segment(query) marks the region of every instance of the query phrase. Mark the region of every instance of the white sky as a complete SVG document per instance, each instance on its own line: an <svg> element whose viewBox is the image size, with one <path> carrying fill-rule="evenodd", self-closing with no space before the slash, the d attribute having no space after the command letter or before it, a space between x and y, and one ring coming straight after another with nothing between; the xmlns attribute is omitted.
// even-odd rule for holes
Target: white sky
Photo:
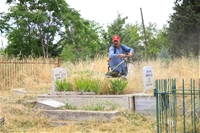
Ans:
<svg viewBox="0 0 200 133"><path fill-rule="evenodd" d="M75 9L78 10L83 18L96 21L97 22L101 25L107 26L105 25L112 23L117 17L117 12L119 12L122 16L123 17L128 16L128 18L127 22L129 23L133 23L137 22L140 23L142 22L140 8L142 8L143 16L145 24L146 25L150 22L155 23L157 24L157 28L161 29L165 23L166 24L167 24L167 20L169 20L169 15L173 13L174 1L175 0L66 0L66 1L70 6L70 7ZM8 7L5 3L7 1L5 0L0 0L0 12L5 11L7 11ZM2 40L3 36L0 36L1 41ZM5 39L3 39L4 41L5 43Z"/></svg>
<svg viewBox="0 0 200 133"><path fill-rule="evenodd" d="M118 10L121 15L122 13L122 17L128 16L128 18L127 22L129 23L142 22L140 8L142 8L143 16L145 24L145 25L149 23L149 22L156 23L158 28L162 28L163 24L167 24L167 20L169 20L169 16L173 13L173 11L172 7L174 7L174 0L66 0L66 1L71 7L76 9L76 10L80 11L81 16L86 19L93 20L101 24L105 24L106 25L112 23L117 17Z"/></svg>

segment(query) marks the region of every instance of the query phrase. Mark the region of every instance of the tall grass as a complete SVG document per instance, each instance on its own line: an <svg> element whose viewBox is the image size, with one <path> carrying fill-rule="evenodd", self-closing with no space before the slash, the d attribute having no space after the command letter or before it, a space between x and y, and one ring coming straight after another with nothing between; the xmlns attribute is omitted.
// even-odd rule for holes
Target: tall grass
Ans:
<svg viewBox="0 0 200 133"><path fill-rule="evenodd" d="M199 68L198 59L193 59L181 58L179 59L172 60L168 65L160 60L157 60L145 62L133 62L133 70L129 70L129 73L127 77L129 82L129 83L125 91L125 93L129 93L142 92L143 90L143 75L142 71L144 66L152 66L153 70L153 74L154 80L159 79L177 78L178 84L176 85L180 86L179 81L183 79L187 79L192 78L196 80L199 78ZM81 75L84 76L88 76L91 78L97 78L104 82L101 84L105 84L106 80L110 80L105 77L105 73L109 70L107 70L108 65L107 61L107 57L103 56L99 56L94 60L90 60L79 62L75 64L69 63L70 62L63 63L63 67L66 67L68 71L68 80L69 80L73 83L74 78ZM102 92L104 88L102 86ZM190 84L185 84L188 85Z"/></svg>
<svg viewBox="0 0 200 133"><path fill-rule="evenodd" d="M9 90L15 88L20 88L31 89L31 90L43 87L51 88L52 76L50 71L56 66L48 63L53 61L51 59L45 60L41 58L33 59L35 58L28 58L20 61L23 62L27 62L27 64L15 64L15 67L12 63L10 64L6 64L0 63L0 79L1 83L0 90ZM187 79L191 78L198 79L200 74L199 67L198 59L190 58L191 59L183 58L179 58L181 59L176 59L167 64L160 60L156 60L144 62L133 62L133 70L129 70L128 79L129 83L126 88L125 93L129 93L142 92L143 90L143 76L142 71L144 66L152 66L153 72L154 80L159 79L176 78L178 82L181 78ZM93 60L89 59L73 63L69 62L62 62L62 67L67 68L67 80L72 84L73 88L77 88L75 84L74 79L81 76L86 77L93 79L100 79L102 82L101 91L104 92L105 87L108 83L107 82L112 79L105 78L105 74L108 70L108 64L106 56L99 56ZM0 56L0 62L4 61L13 62L17 60L16 58L9 59L5 59L5 57ZM38 64L42 62L47 62L47 64ZM29 64L29 62L34 62L37 64ZM179 87L179 81L178 84Z"/></svg>

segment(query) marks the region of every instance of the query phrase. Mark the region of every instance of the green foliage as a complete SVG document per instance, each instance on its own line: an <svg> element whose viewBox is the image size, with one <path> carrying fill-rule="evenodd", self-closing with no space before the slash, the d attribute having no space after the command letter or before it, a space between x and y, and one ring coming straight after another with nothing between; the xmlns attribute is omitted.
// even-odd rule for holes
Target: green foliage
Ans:
<svg viewBox="0 0 200 133"><path fill-rule="evenodd" d="M149 23L147 27L146 25L145 31L146 29L146 34L148 42L146 52L145 49L144 38L143 29L142 25L137 23L137 22L134 24L125 24L126 22L127 17L122 18L120 14L118 12L118 15L114 22L108 26L108 33L107 38L112 44L111 39L111 37L116 34L120 35L121 37L121 43L122 43L134 49L134 53L133 60L140 60L145 57L145 53L149 59L156 59L158 54L161 50L161 47L166 45L168 48L169 42L168 44L169 41L165 38L167 38L166 33L166 27L162 27L164 28L162 30L158 30L156 27L156 23Z"/></svg>
<svg viewBox="0 0 200 133"><path fill-rule="evenodd" d="M140 44L142 37L139 33L140 33L141 29L141 24L140 26L137 22L133 25L134 24L126 24L124 29L124 33L122 34L124 34L123 43L130 47L134 49L134 54L133 58L134 62L136 60L141 60L143 51L144 51L144 46L141 46Z"/></svg>
<svg viewBox="0 0 200 133"><path fill-rule="evenodd" d="M184 56L187 57L194 56L198 56L199 53L200 55L200 46L199 48L200 40L200 4L198 0L194 1L184 0L177 0L174 2L175 6L173 9L174 9L174 13L170 16L168 32L168 36L172 43L172 45L170 49L172 51L170 51L173 57L180 57Z"/></svg>
<svg viewBox="0 0 200 133"><path fill-rule="evenodd" d="M75 78L75 83L77 87L77 90L83 92L84 92L88 91L89 81L88 79L81 78L77 78L76 80Z"/></svg>
<svg viewBox="0 0 200 133"><path fill-rule="evenodd" d="M6 3L10 4L9 8L10 12L6 14L2 13L0 16L0 26L1 32L6 34L9 43L7 48L5 50L8 55L28 56L31 55L35 57L41 56L46 57L53 57L60 56L63 61L69 61L84 60L88 58L94 58L98 54L104 54L108 52L108 48L111 42L111 37L116 34L121 35L121 42L133 48L135 52L134 57L136 58L140 58L144 57L145 47L141 43L144 39L143 40L142 26L136 22L135 24L126 24L127 16L123 17L118 13L116 18L111 24L107 26L107 31L103 29L103 27L94 21L86 20L81 17L78 11L72 8L63 0L50 0L42 0L32 1L22 0L18 1L10 0ZM150 24L146 29L147 37L149 43L147 52L147 56L151 58L156 58L158 53L163 45L168 44L164 36L157 36L157 30L154 24Z"/></svg>
<svg viewBox="0 0 200 133"><path fill-rule="evenodd" d="M85 92L94 92L98 94L100 93L100 80L96 79L90 79L86 77L83 77L75 79L75 83L77 87L78 91Z"/></svg>
<svg viewBox="0 0 200 133"><path fill-rule="evenodd" d="M101 46L102 42L100 36L101 32L103 32L102 27L97 22L81 19L78 20L82 23L78 26L76 26L72 24L70 29L66 29L66 33L67 35L64 41L65 44L70 44L71 47L73 47L72 52L75 56L76 60L84 60L88 58L93 58L95 57L97 53L101 53L103 52L99 50L104 50Z"/></svg>
<svg viewBox="0 0 200 133"><path fill-rule="evenodd" d="M111 81L113 80L110 81L109 93L111 94L115 94L120 95L118 94L123 94L124 91L128 83L127 81L120 79L114 79L116 80Z"/></svg>
<svg viewBox="0 0 200 133"><path fill-rule="evenodd" d="M60 80L56 79L55 82L57 92L58 91L71 91L72 89L71 83L66 81L66 79Z"/></svg>
<svg viewBox="0 0 200 133"><path fill-rule="evenodd" d="M7 35L9 44L6 50L7 54L12 55L21 55L26 56L30 55L39 56L50 57L55 57L61 54L63 58L65 52L69 52L65 46L67 44L71 44L67 48L71 47L70 51L74 54L69 59L74 61L74 58L78 59L82 59L85 57L93 58L99 51L100 47L100 43L99 34L103 28L93 21L85 20L80 16L79 12L74 9L69 7L65 0L54 0L48 1L50 0L25 1L27 0L13 1L12 0L8 2L11 6L9 8L10 12L6 14L2 14L0 17L0 27L2 27L1 32L5 32ZM10 23L10 26L5 24ZM65 50L61 53L61 52L62 50Z"/></svg>
<svg viewBox="0 0 200 133"><path fill-rule="evenodd" d="M121 13L120 15L118 12L117 17L112 24L111 24L107 26L108 30L108 38L110 43L112 43L111 40L112 36L115 35L119 35L121 37L121 41L123 44L124 32L124 26L126 22L126 18L127 20L128 18L127 16L123 18L121 17Z"/></svg>
<svg viewBox="0 0 200 133"><path fill-rule="evenodd" d="M75 60L75 56L77 56L71 51L73 51L73 47L67 44L66 44L63 49L60 55L60 56L63 62L64 61L71 61Z"/></svg>
<svg viewBox="0 0 200 133"><path fill-rule="evenodd" d="M168 51L168 48L167 50L164 46L161 50L162 51L158 54L158 58L161 59L161 62L164 63L165 66L168 66L171 60L171 56Z"/></svg>

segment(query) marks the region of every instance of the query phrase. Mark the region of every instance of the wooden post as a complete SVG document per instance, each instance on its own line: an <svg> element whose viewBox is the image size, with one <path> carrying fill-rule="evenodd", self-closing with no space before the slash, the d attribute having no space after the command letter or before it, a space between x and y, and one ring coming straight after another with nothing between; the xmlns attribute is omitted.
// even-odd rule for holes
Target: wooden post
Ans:
<svg viewBox="0 0 200 133"><path fill-rule="evenodd" d="M144 44L145 42L145 58L146 62L147 60L146 56L148 43L147 42L146 34L144 22L142 10L142 8L140 8L142 21L143 29L145 41Z"/></svg>
<svg viewBox="0 0 200 133"><path fill-rule="evenodd" d="M3 116L2 118L0 115L0 126L2 126L3 125L5 120Z"/></svg>
<svg viewBox="0 0 200 133"><path fill-rule="evenodd" d="M61 59L59 58L57 58L57 67L60 67L61 65Z"/></svg>

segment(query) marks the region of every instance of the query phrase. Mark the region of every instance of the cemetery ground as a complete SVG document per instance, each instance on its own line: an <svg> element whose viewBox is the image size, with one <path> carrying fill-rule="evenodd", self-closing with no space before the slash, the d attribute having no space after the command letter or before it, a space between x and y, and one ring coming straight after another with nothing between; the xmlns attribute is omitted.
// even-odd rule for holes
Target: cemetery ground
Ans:
<svg viewBox="0 0 200 133"><path fill-rule="evenodd" d="M125 110L119 110L119 114L116 118L109 122L97 121L88 120L80 122L74 121L67 121L67 124L62 126L52 126L53 121L47 118L43 115L40 112L36 107L37 96L41 94L47 94L51 89L52 85L51 72L51 68L47 66L39 67L36 65L34 70L36 70L39 72L32 75L28 72L28 67L23 73L19 73L18 77L14 79L8 79L14 81L12 89L5 89L1 88L0 103L0 117L3 117L5 120L3 124L4 125L0 125L0 132L71 132L105 132L109 133L122 132L137 132L139 133L156 132L156 116L146 116L139 113L132 112ZM199 65L198 59L190 59L182 58L180 59L176 59L169 62L163 62L162 60L158 60L145 62L133 62L134 67L129 70L128 80L128 84L126 88L123 93L124 94L142 93L144 88L143 87L143 82L142 71L144 66L152 66L153 69L154 79L162 79L175 78L178 80L184 79L188 79L192 78L197 80L199 77ZM62 63L62 67L67 68L67 79L72 85L73 91L75 91L76 85L73 80L81 76L88 77L92 79L99 79L102 81L100 89L100 94L108 94L106 86L109 79L106 79L104 75L107 71L107 66L106 57L100 57L93 60L89 60L76 63ZM17 92L13 89L18 89L23 88L24 92ZM154 94L152 89L146 92L148 94ZM190 85L186 83L186 87ZM182 84L177 84L178 87Z"/></svg>

